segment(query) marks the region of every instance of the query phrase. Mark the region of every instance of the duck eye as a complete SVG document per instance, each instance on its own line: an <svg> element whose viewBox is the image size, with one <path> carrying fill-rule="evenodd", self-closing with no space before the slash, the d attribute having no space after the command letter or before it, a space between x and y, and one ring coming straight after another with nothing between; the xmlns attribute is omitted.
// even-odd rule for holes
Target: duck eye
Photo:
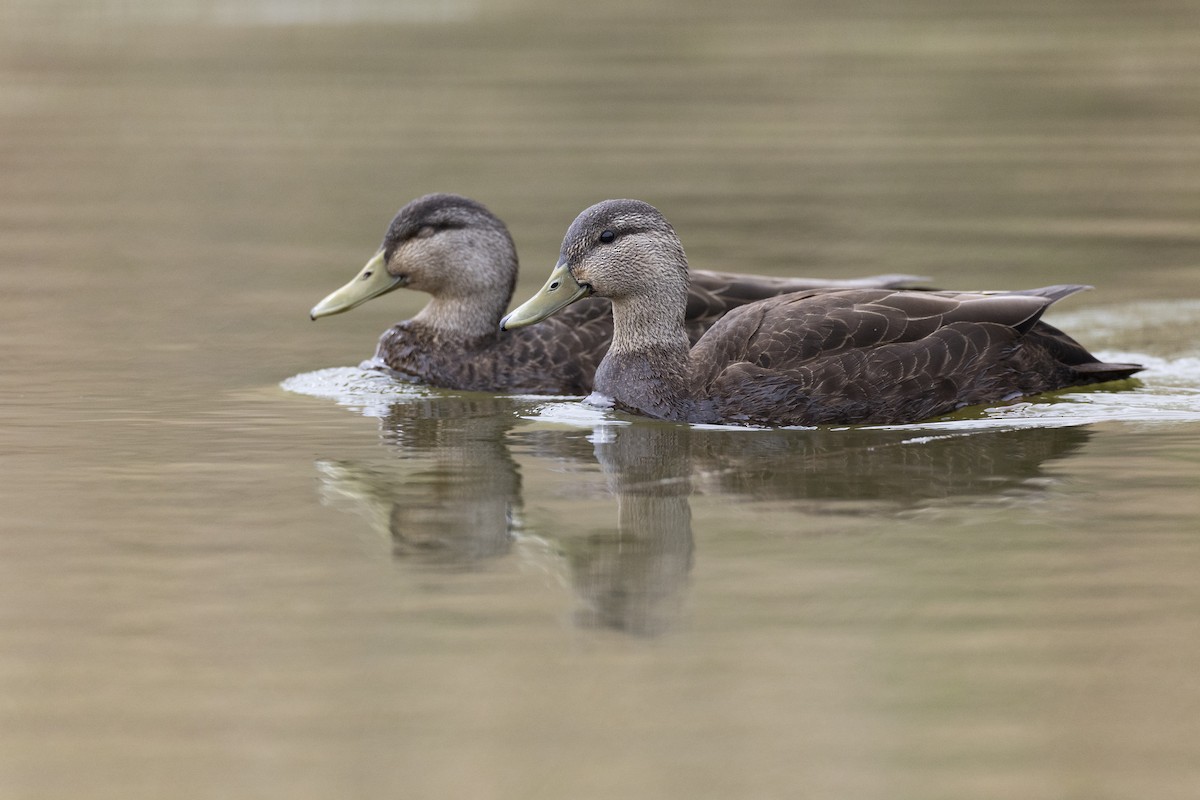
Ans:
<svg viewBox="0 0 1200 800"><path fill-rule="evenodd" d="M601 233L599 238L601 242L606 243L610 243L614 241L617 235L611 230L606 230Z"/></svg>
<svg viewBox="0 0 1200 800"><path fill-rule="evenodd" d="M431 225L426 225L417 230L415 237L418 238L427 238L433 235L436 231L435 227Z"/></svg>

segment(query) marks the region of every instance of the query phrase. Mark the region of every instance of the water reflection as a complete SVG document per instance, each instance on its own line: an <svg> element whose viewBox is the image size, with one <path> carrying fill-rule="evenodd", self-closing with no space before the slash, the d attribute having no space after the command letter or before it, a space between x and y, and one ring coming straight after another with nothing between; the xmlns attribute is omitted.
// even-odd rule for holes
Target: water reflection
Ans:
<svg viewBox="0 0 1200 800"><path fill-rule="evenodd" d="M566 468L580 473L570 478L571 496L544 501L566 504L573 518L615 499L615 515L603 512L585 534L575 525L561 531L539 519L530 523L531 540L540 540L575 595L574 622L581 627L613 629L637 635L656 635L674 627L681 613L694 557L693 520L690 498L694 491L740 503L784 502L803 527L803 515L841 513L885 516L916 507L952 502L980 503L992 497L1018 503L1049 485L1048 463L1078 451L1092 434L1084 427L1047 427L932 435L920 430L714 430L651 422L596 425L589 436L570 429L525 429L524 404L519 399L482 395L439 395L404 399L389 406L380 419L381 435L391 457L380 461L321 460L317 464L326 498L349 499L391 542L394 557L412 565L469 570L510 554L522 528L522 474L511 448L519 447L522 464L554 464L530 477L539 486ZM588 476L598 464L603 481ZM537 491L540 501L557 493Z"/></svg>
<svg viewBox="0 0 1200 800"><path fill-rule="evenodd" d="M751 436L729 431L699 431L692 448L700 487L707 492L734 495L750 500L802 501L804 509L817 512L874 511L886 513L951 498L976 501L985 497L1041 489L1046 481L1045 463L1080 450L1091 434L1085 427L1032 427L1023 429L974 431L929 435L925 432L908 430L866 430L761 431Z"/></svg>
<svg viewBox="0 0 1200 800"><path fill-rule="evenodd" d="M697 429L680 425L648 423L625 426L599 426L593 434L594 452L617 504L616 528L563 544L580 609L575 616L579 624L650 636L670 629L680 613L694 553L690 496L694 490L742 501L802 501L807 512L847 511L884 514L936 500L1012 495L1018 491L1040 491L1047 485L1045 463L1079 450L1090 434L1083 428L1044 428L933 437L914 437L911 432L846 430L744 432Z"/></svg>
<svg viewBox="0 0 1200 800"><path fill-rule="evenodd" d="M380 420L381 435L396 459L377 463L340 460L317 461L326 497L353 499L358 511L371 519L374 527L390 536L394 555L430 566L467 568L509 552L521 509L521 476L504 438L516 419L513 399L481 395L417 397L391 404Z"/></svg>
<svg viewBox="0 0 1200 800"><path fill-rule="evenodd" d="M683 593L693 562L692 515L688 497L692 492L692 465L689 444L690 428L652 423L643 425L599 427L593 436L594 454L605 475L608 490L617 500L616 528L568 543L564 549L570 566L571 584L581 605L574 617L579 625L614 629L642 635L658 634L671 627L681 609Z"/></svg>

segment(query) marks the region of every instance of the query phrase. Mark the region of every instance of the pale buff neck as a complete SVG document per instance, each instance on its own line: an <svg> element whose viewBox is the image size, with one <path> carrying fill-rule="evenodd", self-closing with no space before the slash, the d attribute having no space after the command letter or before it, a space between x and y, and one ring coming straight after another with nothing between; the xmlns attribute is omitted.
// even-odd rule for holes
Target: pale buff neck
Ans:
<svg viewBox="0 0 1200 800"><path fill-rule="evenodd" d="M685 293L673 302L661 296L614 300L614 340L595 376L595 392L613 399L619 406L653 417L671 419L686 419L691 412L694 391L691 385L690 344L682 326L686 297Z"/></svg>
<svg viewBox="0 0 1200 800"><path fill-rule="evenodd" d="M438 296L432 298L412 320L438 333L462 339L471 339L498 334L499 322L507 304L493 302L494 298L478 296Z"/></svg>
<svg viewBox="0 0 1200 800"><path fill-rule="evenodd" d="M687 294L687 284L674 287L667 286L652 296L643 294L613 299L614 334L609 352L616 354L656 351L668 353L672 359L686 365L690 344L684 328Z"/></svg>

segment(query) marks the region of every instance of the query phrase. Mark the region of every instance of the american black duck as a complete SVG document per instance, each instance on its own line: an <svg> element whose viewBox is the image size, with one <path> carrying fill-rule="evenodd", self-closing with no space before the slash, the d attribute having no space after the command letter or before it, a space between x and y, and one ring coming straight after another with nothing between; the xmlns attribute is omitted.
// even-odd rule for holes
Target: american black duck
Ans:
<svg viewBox="0 0 1200 800"><path fill-rule="evenodd" d="M1137 364L1103 364L1073 339L1039 319L1052 302L1088 287L1060 286L1010 293L913 292L884 289L809 290L772 297L732 309L691 347L683 325L688 289L687 259L674 229L654 207L636 200L609 200L586 209L567 230L557 266L541 291L502 320L505 330L529 325L593 294L611 299L615 327L612 344L596 373L594 401L655 418L700 423L799 425L914 422L975 404L998 401L1070 386L1122 379L1140 370Z"/></svg>
<svg viewBox="0 0 1200 800"><path fill-rule="evenodd" d="M546 394L586 394L591 391L595 371L612 340L612 320L608 301L597 298L579 303L538 328L501 334L499 322L510 302L518 271L517 252L505 224L479 202L452 194L432 194L410 201L393 219L378 251L353 280L321 301L310 311L313 319L340 313L401 287L429 293L429 303L413 318L399 323L381 335L374 357L362 366L389 370L397 378L445 388L481 391ZM921 279L906 275L877 276L856 281L832 281L821 279L787 279L695 271L685 313L688 337L694 340L732 307L790 291L829 285L887 286L908 284Z"/></svg>

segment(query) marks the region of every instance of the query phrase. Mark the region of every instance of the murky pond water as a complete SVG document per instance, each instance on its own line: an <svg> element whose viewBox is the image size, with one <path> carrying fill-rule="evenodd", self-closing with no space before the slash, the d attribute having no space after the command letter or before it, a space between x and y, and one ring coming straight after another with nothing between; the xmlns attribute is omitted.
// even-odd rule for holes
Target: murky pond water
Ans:
<svg viewBox="0 0 1200 800"><path fill-rule="evenodd" d="M309 2L14 3L0 10L0 414L0 795L7 797L435 797L1192 798L1200 784L1200 38L1193 4L994 3L968 12L955 3L592 4L570 14L556 4ZM454 191L480 198L509 223L523 259L522 298L544 281L568 222L586 205L611 195L645 198L668 214L696 267L836 277L907 271L955 288L1014 288L1082 281L1098 288L1056 307L1049 318L1106 357L1148 364L1139 383L1042 397L913 427L763 431L668 426L586 408L571 399L486 396L397 386L354 369L385 327L424 302L397 292L344 316L311 324L306 310L364 263L400 204L429 191Z"/></svg>

